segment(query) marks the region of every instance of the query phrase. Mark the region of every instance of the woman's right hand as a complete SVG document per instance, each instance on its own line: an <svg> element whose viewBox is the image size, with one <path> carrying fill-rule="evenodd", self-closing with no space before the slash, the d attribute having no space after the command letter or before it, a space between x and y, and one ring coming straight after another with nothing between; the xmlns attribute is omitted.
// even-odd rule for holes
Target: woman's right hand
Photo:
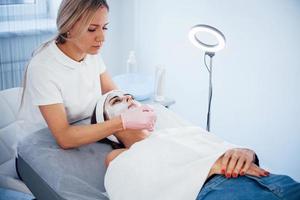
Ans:
<svg viewBox="0 0 300 200"><path fill-rule="evenodd" d="M128 110L121 114L121 117L124 129L146 129L150 131L153 131L156 120L156 115L152 108L146 105L141 105L143 106L133 108Z"/></svg>
<svg viewBox="0 0 300 200"><path fill-rule="evenodd" d="M254 163L252 162L249 167L245 174L238 174L237 176L232 176L233 179L238 177L238 175L250 175L258 177L261 177L268 176L270 173L262 168L261 168ZM224 156L222 156L215 162L210 171L208 177L214 174L224 174L221 169L222 157ZM232 177L227 177L227 178L231 178Z"/></svg>

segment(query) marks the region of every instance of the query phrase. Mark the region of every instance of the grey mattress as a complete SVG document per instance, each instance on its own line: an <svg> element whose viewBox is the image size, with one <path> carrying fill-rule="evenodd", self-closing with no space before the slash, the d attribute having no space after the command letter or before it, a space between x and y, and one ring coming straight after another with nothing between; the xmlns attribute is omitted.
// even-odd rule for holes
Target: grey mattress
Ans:
<svg viewBox="0 0 300 200"><path fill-rule="evenodd" d="M105 200L109 199L102 194L105 192L104 185L104 176L106 168L105 169L104 163L105 155L112 149L109 145L98 143L89 144L76 149L66 150L61 149L56 143L49 130L50 129L43 129L28 137L18 146L18 170L22 179L32 192L37 199L46 200L66 199L79 200L96 200L94 199Z"/></svg>

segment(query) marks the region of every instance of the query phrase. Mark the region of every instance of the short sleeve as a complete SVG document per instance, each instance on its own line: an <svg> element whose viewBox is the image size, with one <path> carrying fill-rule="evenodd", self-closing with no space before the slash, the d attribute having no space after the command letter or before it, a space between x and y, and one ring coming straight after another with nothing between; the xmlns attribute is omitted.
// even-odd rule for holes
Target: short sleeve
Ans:
<svg viewBox="0 0 300 200"><path fill-rule="evenodd" d="M53 76L51 78L51 73L46 70L46 68L43 68L39 66L33 66L29 68L27 73L26 88L30 95L32 100L33 105L47 105L59 103L63 103L63 99L57 82L55 80Z"/></svg>
<svg viewBox="0 0 300 200"><path fill-rule="evenodd" d="M99 56L97 60L98 60L98 64L99 74L101 74L105 72L106 70L106 66L102 58L102 56Z"/></svg>

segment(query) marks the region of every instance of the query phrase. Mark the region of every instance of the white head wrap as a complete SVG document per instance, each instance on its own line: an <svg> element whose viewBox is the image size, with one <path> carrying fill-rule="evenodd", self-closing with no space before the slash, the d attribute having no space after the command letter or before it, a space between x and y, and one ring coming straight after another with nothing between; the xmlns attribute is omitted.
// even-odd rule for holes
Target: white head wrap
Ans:
<svg viewBox="0 0 300 200"><path fill-rule="evenodd" d="M108 96L109 95L115 92L120 92L120 90L113 90L111 91L106 93L100 97L96 105L96 121L97 123L101 123L105 121L104 118L104 108L105 102ZM119 143L118 139L113 135L111 135L107 137L109 140Z"/></svg>

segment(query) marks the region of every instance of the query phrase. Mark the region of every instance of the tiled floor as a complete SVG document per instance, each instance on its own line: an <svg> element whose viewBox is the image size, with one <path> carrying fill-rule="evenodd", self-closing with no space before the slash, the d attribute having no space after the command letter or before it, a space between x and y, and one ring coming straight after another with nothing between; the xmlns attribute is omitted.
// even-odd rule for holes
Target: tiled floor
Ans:
<svg viewBox="0 0 300 200"><path fill-rule="evenodd" d="M7 189L1 188L0 189L0 200L31 200L35 198L30 195L23 193Z"/></svg>

